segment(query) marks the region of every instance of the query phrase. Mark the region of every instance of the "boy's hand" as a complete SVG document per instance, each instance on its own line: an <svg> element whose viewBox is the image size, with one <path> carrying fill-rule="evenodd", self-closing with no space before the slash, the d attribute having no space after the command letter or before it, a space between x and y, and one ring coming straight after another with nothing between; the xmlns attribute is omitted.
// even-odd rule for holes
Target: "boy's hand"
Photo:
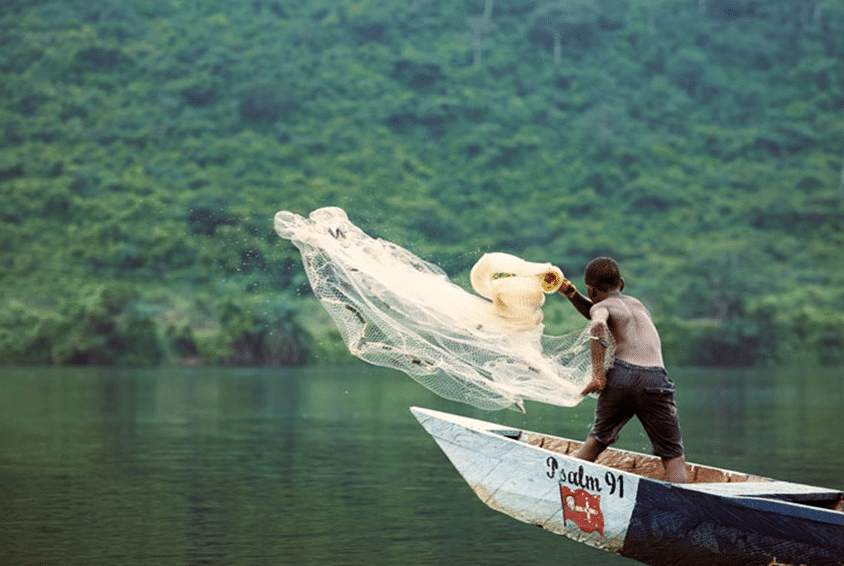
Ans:
<svg viewBox="0 0 844 566"><path fill-rule="evenodd" d="M588 395L592 393L600 393L605 388L606 384L606 379L604 375L594 376L591 382L582 390L581 395L584 396Z"/></svg>
<svg viewBox="0 0 844 566"><path fill-rule="evenodd" d="M572 298L577 291L577 290L572 282L565 278L564 277L562 283L559 289L559 293L560 293L569 298Z"/></svg>

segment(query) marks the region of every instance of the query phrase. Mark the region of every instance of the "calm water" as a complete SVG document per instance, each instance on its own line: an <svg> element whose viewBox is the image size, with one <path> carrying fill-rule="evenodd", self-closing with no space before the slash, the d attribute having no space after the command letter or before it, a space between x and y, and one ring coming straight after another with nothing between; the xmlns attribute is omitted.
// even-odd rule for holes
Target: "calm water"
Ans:
<svg viewBox="0 0 844 566"><path fill-rule="evenodd" d="M2 368L0 380L0 563L23 565L168 564L471 565L494 564L635 564L504 517L481 504L406 409L415 404L577 438L586 434L595 401L570 410L529 404L527 416L511 412L486 413L438 398L402 374L361 365L342 369L272 370L151 370ZM689 460L827 487L844 488L844 450L839 436L844 427L844 376L839 369L759 371L676 369L674 375ZM631 423L623 434L620 447L647 451L648 443L640 427Z"/></svg>

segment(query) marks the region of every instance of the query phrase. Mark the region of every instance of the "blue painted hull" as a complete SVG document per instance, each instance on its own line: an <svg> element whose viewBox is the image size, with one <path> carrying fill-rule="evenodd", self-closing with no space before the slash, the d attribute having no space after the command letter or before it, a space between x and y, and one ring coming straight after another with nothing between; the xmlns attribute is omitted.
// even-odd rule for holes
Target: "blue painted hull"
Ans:
<svg viewBox="0 0 844 566"><path fill-rule="evenodd" d="M724 497L661 482L646 480L640 483L636 502L621 554L645 563L660 566L674 565L727 566L768 566L773 563L814 566L838 566L844 563L844 513L770 499L742 497Z"/></svg>

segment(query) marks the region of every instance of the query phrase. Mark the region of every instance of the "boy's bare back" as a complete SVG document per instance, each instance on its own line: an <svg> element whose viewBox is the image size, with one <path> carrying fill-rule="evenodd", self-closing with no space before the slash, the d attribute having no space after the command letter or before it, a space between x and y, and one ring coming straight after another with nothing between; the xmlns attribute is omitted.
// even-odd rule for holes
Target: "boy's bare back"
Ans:
<svg viewBox="0 0 844 566"><path fill-rule="evenodd" d="M664 367L661 349L660 337L648 311L640 301L632 297L617 293L613 293L605 299L593 305L591 312L593 321L599 324L605 315L599 311L605 310L607 326L615 341L615 357L629 363L645 367Z"/></svg>

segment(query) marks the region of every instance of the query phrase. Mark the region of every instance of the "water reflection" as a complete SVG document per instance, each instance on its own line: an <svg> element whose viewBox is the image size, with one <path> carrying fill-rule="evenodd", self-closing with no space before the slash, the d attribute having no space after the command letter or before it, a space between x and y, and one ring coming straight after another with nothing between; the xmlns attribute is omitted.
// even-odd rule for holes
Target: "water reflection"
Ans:
<svg viewBox="0 0 844 566"><path fill-rule="evenodd" d="M313 369L290 371L188 369L129 371L77 368L5 369L0 388L0 563L169 564L530 564L551 563L616 564L633 563L529 527L487 509L477 500L406 409L415 404L576 438L586 436L594 404L590 400L571 410L530 404L527 415L511 412L487 413L437 398L406 377L391 371L358 366L339 370ZM674 370L689 460L830 487L844 487L840 474L844 461L837 437L842 424L842 382L836 370L801 371ZM621 436L620 447L647 451L648 442L640 426L631 423Z"/></svg>

